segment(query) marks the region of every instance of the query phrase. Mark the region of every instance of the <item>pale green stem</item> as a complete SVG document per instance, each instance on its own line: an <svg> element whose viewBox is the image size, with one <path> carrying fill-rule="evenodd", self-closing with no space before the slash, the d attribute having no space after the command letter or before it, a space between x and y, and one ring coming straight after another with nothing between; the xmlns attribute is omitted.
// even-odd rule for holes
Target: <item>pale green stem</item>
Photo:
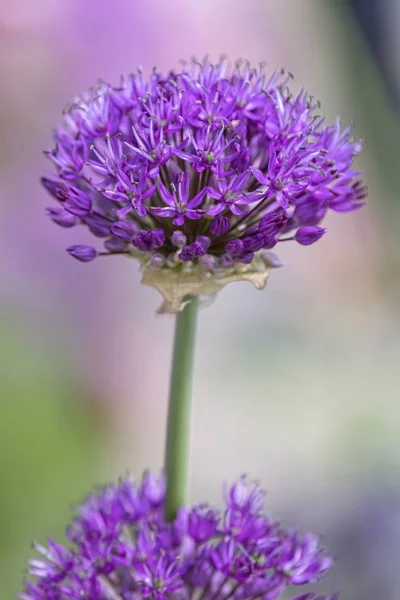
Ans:
<svg viewBox="0 0 400 600"><path fill-rule="evenodd" d="M167 482L165 505L165 517L167 521L171 521L175 518L178 508L185 505L187 492L189 472L192 387L196 323L198 300L197 296L188 296L184 299L187 303L183 310L177 314L176 319L174 344L167 423L167 433L165 453L165 471Z"/></svg>

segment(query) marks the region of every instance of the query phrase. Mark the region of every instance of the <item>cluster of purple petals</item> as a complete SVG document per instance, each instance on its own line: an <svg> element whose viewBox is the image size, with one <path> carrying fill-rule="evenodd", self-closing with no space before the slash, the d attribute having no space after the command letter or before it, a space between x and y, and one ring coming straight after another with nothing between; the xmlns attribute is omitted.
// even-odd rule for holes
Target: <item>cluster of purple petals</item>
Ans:
<svg viewBox="0 0 400 600"><path fill-rule="evenodd" d="M154 70L146 80L140 71L123 79L118 87L102 83L72 104L64 114L64 123L54 132L55 148L47 152L58 176L42 178L42 183L59 204L48 209L49 216L58 225L67 228L80 224L86 226L94 236L104 239L102 249L82 244L68 248L69 254L86 263L100 254L137 252L147 254L156 268L190 262L209 270L251 262L256 252L273 248L279 241L294 240L303 245L315 243L326 231L319 225L329 209L339 212L351 211L363 206L366 190L351 163L363 145L351 138L351 128L342 129L340 122L325 126L317 103L303 91L293 96L288 86L291 77L280 71L267 78L262 67L254 69L242 60L231 66L224 57L218 63L190 61L178 72L172 71L165 76Z"/></svg>
<svg viewBox="0 0 400 600"><path fill-rule="evenodd" d="M163 516L165 485L164 478L156 479L147 473L140 484L136 484L129 478L100 489L89 497L77 512L77 516L66 531L72 547L66 548L49 539L47 548L35 545L41 557L29 561L29 574L24 593L20 594L21 600L139 600L143 598L185 600L240 600L249 599L272 600L281 596L288 587L297 587L316 583L331 565L332 561L320 547L315 537L287 531L264 515L264 493L254 484L250 484L243 478L225 491L224 508L221 512L205 504L180 510L174 522L166 523ZM320 600L311 592L293 592L297 600Z"/></svg>

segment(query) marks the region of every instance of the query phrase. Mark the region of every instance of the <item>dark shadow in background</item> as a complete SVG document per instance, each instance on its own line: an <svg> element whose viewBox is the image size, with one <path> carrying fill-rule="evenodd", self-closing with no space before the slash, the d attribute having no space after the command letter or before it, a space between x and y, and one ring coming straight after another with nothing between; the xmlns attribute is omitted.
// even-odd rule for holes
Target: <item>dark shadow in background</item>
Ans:
<svg viewBox="0 0 400 600"><path fill-rule="evenodd" d="M394 108L398 111L400 104L400 92L393 78L393 74L388 63L388 51L395 50L388 47L385 32L385 7L390 0L347 0L347 3L356 21L361 28L371 52L382 74L390 101Z"/></svg>

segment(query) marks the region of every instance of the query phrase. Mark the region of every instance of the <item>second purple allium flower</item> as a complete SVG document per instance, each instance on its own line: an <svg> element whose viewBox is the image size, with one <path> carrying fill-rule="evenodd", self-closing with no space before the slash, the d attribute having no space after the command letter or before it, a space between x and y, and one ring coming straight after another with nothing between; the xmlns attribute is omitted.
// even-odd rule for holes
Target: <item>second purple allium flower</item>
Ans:
<svg viewBox="0 0 400 600"><path fill-rule="evenodd" d="M165 522L163 508L165 489L164 481L146 474L139 486L128 478L100 489L86 500L66 533L72 547L67 548L50 539L47 548L35 545L42 557L30 561L31 580L26 582L25 592L20 595L21 600L140 600L147 597L156 600L275 600L288 589L316 583L330 567L332 562L313 535L287 531L264 515L264 492L242 478L225 492L224 510L220 511L204 504L189 509L181 508L174 522ZM295 593L297 600L313 600L316 596L310 592Z"/></svg>
<svg viewBox="0 0 400 600"><path fill-rule="evenodd" d="M315 242L326 232L319 225L328 211L347 212L363 206L366 190L351 164L363 145L351 138L351 128L342 129L339 121L332 125L325 125L317 103L303 91L293 95L288 86L290 77L278 72L267 78L262 68L253 69L243 60L231 67L224 57L216 65L208 61L184 63L181 71L163 75L155 69L146 80L141 71L123 79L117 88L103 83L73 102L64 115L64 123L54 131L55 147L47 153L56 168L56 178L42 178L46 189L59 203L59 208L48 208L48 214L55 223L66 228L80 224L86 226L96 237L105 239L102 247L71 246L67 251L78 260L88 262L100 254L122 253L139 257L145 266L191 273L217 274L247 270L254 261L281 241L294 240L305 246Z"/></svg>

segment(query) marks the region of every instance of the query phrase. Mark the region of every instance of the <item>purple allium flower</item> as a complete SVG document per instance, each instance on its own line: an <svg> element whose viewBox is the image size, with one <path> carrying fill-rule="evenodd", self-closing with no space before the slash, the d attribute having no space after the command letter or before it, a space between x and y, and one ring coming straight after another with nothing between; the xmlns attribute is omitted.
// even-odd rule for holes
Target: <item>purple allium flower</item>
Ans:
<svg viewBox="0 0 400 600"><path fill-rule="evenodd" d="M98 237L104 237L104 249L96 254L122 253L136 255L148 266L188 270L188 264L217 272L240 264L248 266L256 255L272 248L281 240L295 240L304 245L317 241L324 231L318 227L328 210L347 213L364 205L366 189L352 165L354 157L360 152L363 144L351 138L351 128L342 130L340 122L326 126L319 114L319 105L303 91L293 95L289 88L290 77L281 72L267 78L262 68L254 69L241 60L232 67L223 57L216 65L209 61L184 63L182 70L163 75L154 69L146 81L140 70L126 78L116 87L103 83L74 101L65 113L64 122L54 133L55 147L47 153L56 170L55 179L41 179L47 190L60 204L60 208L49 209L49 217L64 228L83 223ZM158 259L150 260L155 251ZM81 261L81 255L70 253Z"/></svg>
<svg viewBox="0 0 400 600"><path fill-rule="evenodd" d="M264 514L264 494L259 488L242 478L225 492L225 502L222 512L203 503L190 509L180 508L174 522L166 523L163 514L165 482L146 473L141 483L136 485L129 477L100 489L87 498L66 532L72 547L66 548L49 539L47 549L37 544L36 548L42 557L29 561L31 579L26 582L25 591L19 596L23 600L79 600L86 598L93 600L137 600L141 598L166 599L243 600L259 598L270 600L280 597L288 587L314 584L330 568L332 561L325 553L314 536L287 531ZM315 594L295 593L297 600L314 600Z"/></svg>

